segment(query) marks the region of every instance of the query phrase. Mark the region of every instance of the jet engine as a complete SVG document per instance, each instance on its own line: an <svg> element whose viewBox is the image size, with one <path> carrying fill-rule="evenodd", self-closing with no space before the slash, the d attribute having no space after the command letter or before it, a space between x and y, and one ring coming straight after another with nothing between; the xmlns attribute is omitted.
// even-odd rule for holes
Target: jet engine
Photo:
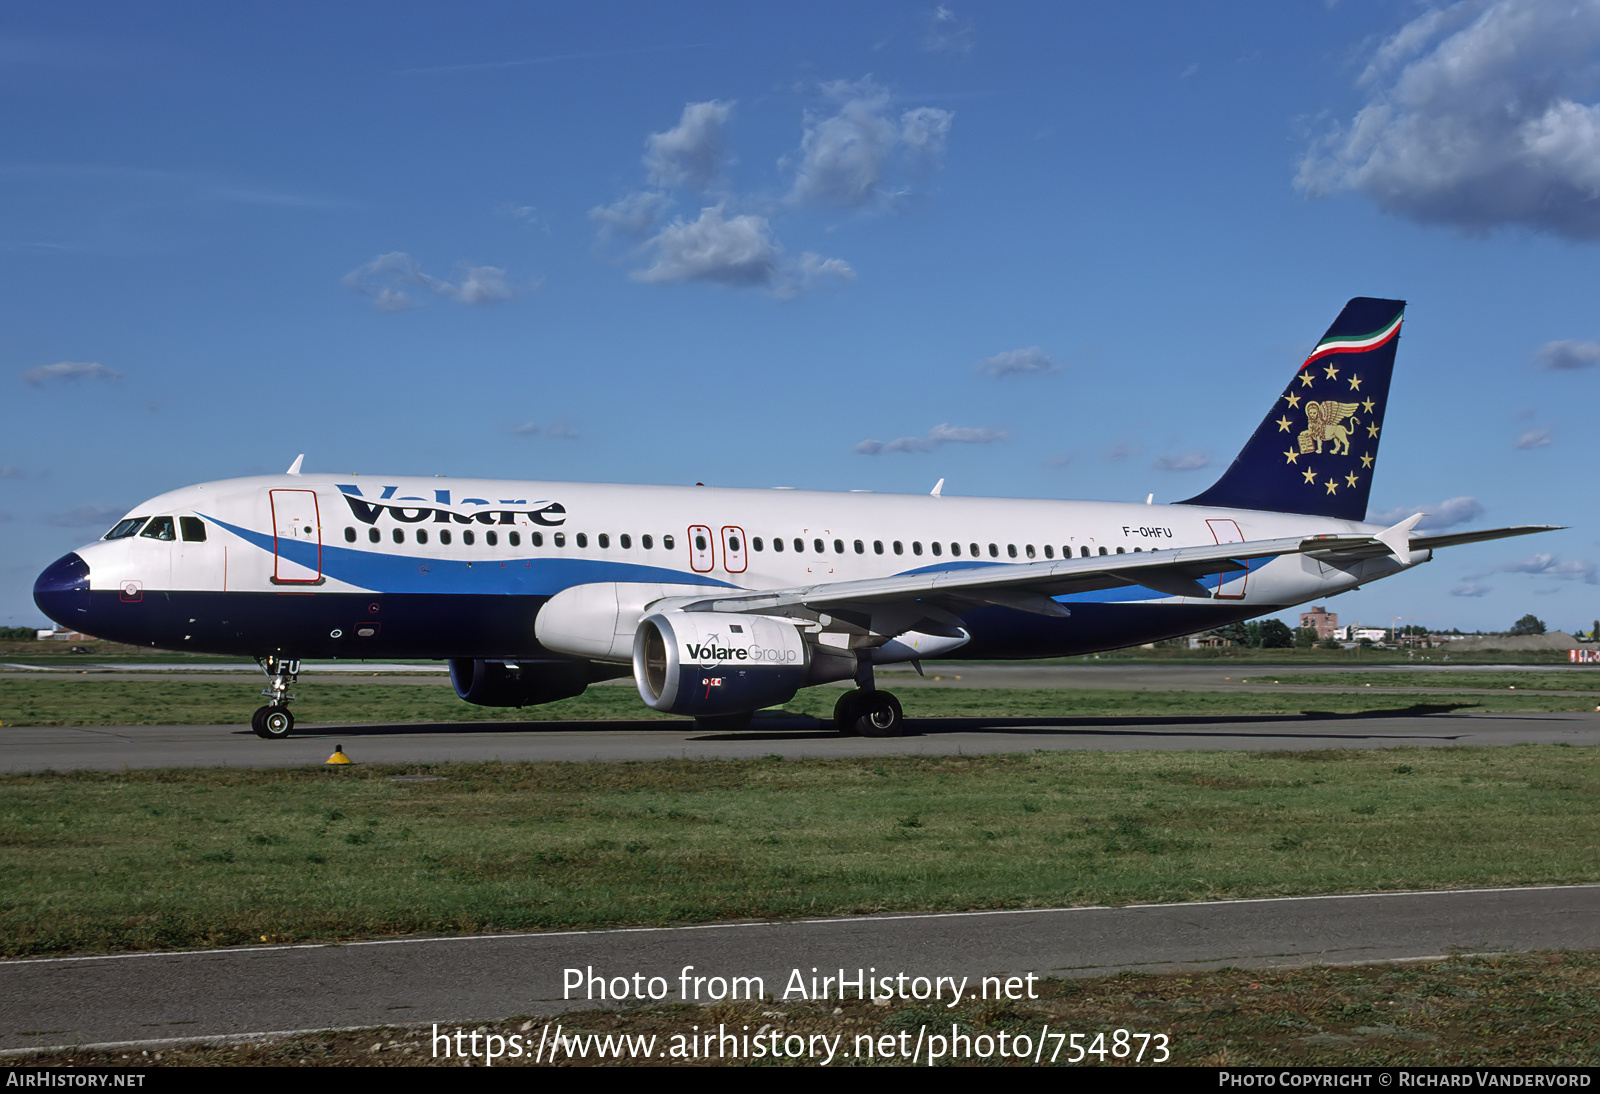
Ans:
<svg viewBox="0 0 1600 1094"><path fill-rule="evenodd" d="M812 651L793 622L768 616L668 610L647 615L636 630L633 651L633 671L640 696L647 705L659 711L703 717L740 713L789 701L801 686L812 682Z"/></svg>
<svg viewBox="0 0 1600 1094"><path fill-rule="evenodd" d="M476 705L499 707L520 707L548 703L582 694L590 683L625 674L626 670L620 667L577 661L504 661L456 658L449 661L451 683L460 698Z"/></svg>

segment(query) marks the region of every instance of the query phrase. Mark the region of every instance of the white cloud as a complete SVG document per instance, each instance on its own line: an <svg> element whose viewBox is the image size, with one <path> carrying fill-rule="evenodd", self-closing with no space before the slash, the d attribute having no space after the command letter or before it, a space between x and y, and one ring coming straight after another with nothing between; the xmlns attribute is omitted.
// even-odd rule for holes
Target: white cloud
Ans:
<svg viewBox="0 0 1600 1094"><path fill-rule="evenodd" d="M761 287L784 299L828 281L844 283L855 280L854 270L841 259L826 259L809 251L793 262L787 258L773 237L767 217L750 214L725 216L721 206L704 208L696 221L675 220L647 243L655 252L655 263L630 275L636 280L651 283L706 281L733 287Z"/></svg>
<svg viewBox="0 0 1600 1094"><path fill-rule="evenodd" d="M978 373L1001 377L1009 375L1047 373L1059 371L1060 366L1039 347L1035 346L1021 349L1006 351L986 359L977 366Z"/></svg>
<svg viewBox="0 0 1600 1094"><path fill-rule="evenodd" d="M1594 562L1580 559L1563 558L1549 553L1538 553L1526 559L1502 565L1497 569L1504 572L1524 573L1554 577L1564 580L1576 580L1591 585L1600 584L1600 575Z"/></svg>
<svg viewBox="0 0 1600 1094"><path fill-rule="evenodd" d="M686 104L678 125L670 130L649 135L644 162L652 185L663 187L687 186L698 192L704 192L719 174L723 154L722 129L730 116L732 104L720 100Z"/></svg>
<svg viewBox="0 0 1600 1094"><path fill-rule="evenodd" d="M56 363L27 370L22 373L22 379L30 385L40 386L51 380L75 381L86 378L113 381L120 379L122 374L98 363L61 361Z"/></svg>
<svg viewBox="0 0 1600 1094"><path fill-rule="evenodd" d="M903 437L887 442L870 439L858 443L852 450L858 454L874 455L892 452L930 452L944 444L955 443L984 444L1004 440L1009 436L1005 429L964 427L941 423L920 437Z"/></svg>
<svg viewBox="0 0 1600 1094"><path fill-rule="evenodd" d="M618 236L633 239L644 239L655 231L659 218L670 204L670 199L664 194L653 191L642 191L623 198L609 206L597 206L590 210L589 217L601 226L601 236Z"/></svg>
<svg viewBox="0 0 1600 1094"><path fill-rule="evenodd" d="M887 202L893 195L885 187L886 173L898 163L917 171L936 169L942 160L945 140L953 119L952 112L926 107L909 110L894 119L891 93L868 77L856 82L840 80L823 85L823 94L835 103L835 111L825 116L808 111L791 199L799 203L854 207Z"/></svg>
<svg viewBox="0 0 1600 1094"><path fill-rule="evenodd" d="M1513 444L1518 449L1530 449L1549 446L1553 441L1552 427L1545 426L1522 432Z"/></svg>
<svg viewBox="0 0 1600 1094"><path fill-rule="evenodd" d="M1127 442L1118 442L1106 449L1103 455L1106 460L1113 462L1120 462L1138 454L1140 450L1140 446Z"/></svg>
<svg viewBox="0 0 1600 1094"><path fill-rule="evenodd" d="M397 311L419 306L418 302L406 291L406 287L419 287L462 304L472 306L491 303L511 298L513 292L506 282L504 269L490 266L472 266L462 263L460 284L453 283L427 275L409 254L392 251L345 275L342 281L346 288L372 299L377 310Z"/></svg>
<svg viewBox="0 0 1600 1094"><path fill-rule="evenodd" d="M974 28L971 22L960 19L951 7L941 4L926 15L922 46L926 51L965 56L972 51L974 44Z"/></svg>
<svg viewBox="0 0 1600 1094"><path fill-rule="evenodd" d="M1548 343L1535 352L1535 356L1546 369L1565 370L1592 367L1600 362L1600 345L1592 341L1581 341L1561 340Z"/></svg>
<svg viewBox="0 0 1600 1094"><path fill-rule="evenodd" d="M1386 211L1424 223L1443 224L1474 233L1512 224L1573 239L1600 237L1600 104L1591 101L1600 85L1600 4L1559 0L1468 0L1425 12L1380 46L1361 81L1369 90L1369 100L1350 122L1315 142L1300 163L1295 185L1313 197L1347 189L1362 192Z"/></svg>
<svg viewBox="0 0 1600 1094"><path fill-rule="evenodd" d="M1419 512L1426 514L1416 527L1417 530L1441 530L1477 519L1485 513L1485 508L1475 497L1461 496L1434 503L1398 507L1368 515L1367 522L1391 526Z"/></svg>
<svg viewBox="0 0 1600 1094"><path fill-rule="evenodd" d="M1475 581L1463 581L1450 590L1450 595L1460 597L1468 597L1475 598L1484 596L1491 592L1492 588Z"/></svg>
<svg viewBox="0 0 1600 1094"><path fill-rule="evenodd" d="M1155 460L1153 466L1161 470L1176 471L1183 471L1200 469L1210 465L1211 459L1208 453L1196 450L1180 455L1162 455Z"/></svg>

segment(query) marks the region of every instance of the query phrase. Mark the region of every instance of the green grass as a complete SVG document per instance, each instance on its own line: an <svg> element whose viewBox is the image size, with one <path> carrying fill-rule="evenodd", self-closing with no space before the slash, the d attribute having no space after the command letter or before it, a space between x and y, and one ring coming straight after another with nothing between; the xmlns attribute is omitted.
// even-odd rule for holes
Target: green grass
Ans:
<svg viewBox="0 0 1600 1094"><path fill-rule="evenodd" d="M122 950L406 934L689 922L729 918L1169 901L1334 892L1595 881L1600 765L1591 749L1528 745L1502 748L1265 754L1048 752L1017 756L441 765L420 769L441 781L396 781L402 769L378 767L5 775L0 778L0 954Z"/></svg>

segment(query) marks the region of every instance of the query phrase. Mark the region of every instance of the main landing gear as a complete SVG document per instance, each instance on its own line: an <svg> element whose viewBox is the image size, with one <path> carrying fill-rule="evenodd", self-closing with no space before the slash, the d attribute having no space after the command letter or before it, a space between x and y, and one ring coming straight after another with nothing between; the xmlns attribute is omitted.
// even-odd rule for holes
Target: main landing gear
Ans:
<svg viewBox="0 0 1600 1094"><path fill-rule="evenodd" d="M294 718L288 709L288 703L296 697L287 690L300 672L299 659L286 659L276 655L270 655L264 659L258 658L264 673L271 678L271 684L261 692L268 700L268 704L256 710L251 719L251 729L263 739L286 739L293 730Z"/></svg>
<svg viewBox="0 0 1600 1094"><path fill-rule="evenodd" d="M843 736L861 736L877 738L900 736L904 734L904 718L900 703L892 693L875 689L872 663L864 659L859 662L856 678L858 689L844 693L835 704L834 721L837 732Z"/></svg>

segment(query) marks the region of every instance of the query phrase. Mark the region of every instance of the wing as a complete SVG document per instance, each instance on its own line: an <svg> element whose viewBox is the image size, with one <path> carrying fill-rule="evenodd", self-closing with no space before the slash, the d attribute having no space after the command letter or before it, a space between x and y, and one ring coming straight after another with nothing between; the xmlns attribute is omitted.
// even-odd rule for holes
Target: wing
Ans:
<svg viewBox="0 0 1600 1094"><path fill-rule="evenodd" d="M865 611L900 604L922 603L962 612L976 605L997 604L1045 615L1067 615L1071 612L1052 597L1124 586L1142 586L1169 595L1211 599L1212 592L1199 583L1199 578L1243 571L1250 560L1298 554L1334 561L1392 554L1405 561L1402 553L1550 530L1555 526L1525 526L1446 536L1418 537L1410 531L1423 515L1418 514L1378 534L1317 535L1018 564L988 564L883 577L750 592L719 591L703 596L676 597L654 603L653 608L780 615L814 612Z"/></svg>
<svg viewBox="0 0 1600 1094"><path fill-rule="evenodd" d="M1121 586L1142 586L1171 595L1210 598L1211 593L1197 580L1205 576L1243 571L1250 560L1313 551L1325 537L1292 537L1279 539L1018 564L992 564L780 589L673 598L656 606L683 610L770 614L857 609L917 601L964 610L976 604L998 604L1049 615L1070 614L1052 597ZM1364 542L1372 537L1351 537Z"/></svg>

